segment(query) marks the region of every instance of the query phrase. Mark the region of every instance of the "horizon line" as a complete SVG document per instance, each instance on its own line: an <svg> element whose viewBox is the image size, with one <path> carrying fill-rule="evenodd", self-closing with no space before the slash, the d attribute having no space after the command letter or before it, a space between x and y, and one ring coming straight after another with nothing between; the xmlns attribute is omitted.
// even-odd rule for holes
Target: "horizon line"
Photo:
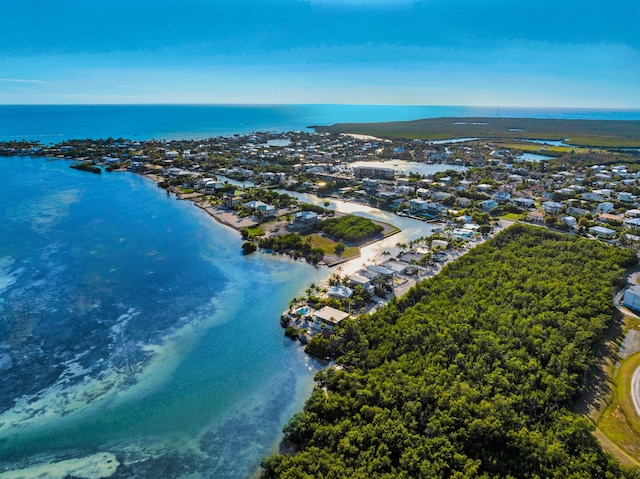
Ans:
<svg viewBox="0 0 640 479"><path fill-rule="evenodd" d="M77 106L82 107L105 106L216 106L249 107L290 106L341 106L406 107L433 108L471 108L502 109L531 109L554 110L589 110L612 111L640 111L640 106L636 107L594 106L542 106L520 105L452 105L418 104L386 103L260 103L254 102L240 103L236 102L232 103L179 103L159 102L157 103L0 103L0 107L33 107L56 106Z"/></svg>

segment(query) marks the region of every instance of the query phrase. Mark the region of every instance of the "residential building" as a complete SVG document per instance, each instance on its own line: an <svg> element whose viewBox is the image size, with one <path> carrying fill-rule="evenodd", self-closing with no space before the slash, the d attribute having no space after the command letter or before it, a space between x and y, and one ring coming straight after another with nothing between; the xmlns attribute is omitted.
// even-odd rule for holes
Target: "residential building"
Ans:
<svg viewBox="0 0 640 479"><path fill-rule="evenodd" d="M349 317L349 314L331 307L329 306L325 306L319 310L314 312L314 325L317 329L321 329L323 326L331 330L338 325L345 319Z"/></svg>

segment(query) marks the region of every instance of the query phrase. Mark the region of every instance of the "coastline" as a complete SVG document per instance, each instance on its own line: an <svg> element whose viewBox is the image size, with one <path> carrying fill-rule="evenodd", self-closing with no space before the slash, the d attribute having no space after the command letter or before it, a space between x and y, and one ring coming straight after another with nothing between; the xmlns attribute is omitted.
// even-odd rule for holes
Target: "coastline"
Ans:
<svg viewBox="0 0 640 479"><path fill-rule="evenodd" d="M254 227L259 224L252 220L244 219L239 217L231 210L229 210L222 206L209 204L205 201L199 201L199 199L208 195L200 193L183 193L173 186L165 188L168 194L174 194L177 200L187 200L203 211L216 222L241 234L242 229ZM361 243L355 244L359 249L376 243L389 237L397 234L403 231L398 227L386 222L371 220L375 223L383 226L384 230L381 235L368 239ZM331 268L348 262L358 258L360 255L359 251L357 256L343 257L324 253L331 258L322 261L320 265L325 265ZM139 175L153 182L159 187L161 182L164 181L164 177L151 173L145 173ZM346 215L346 213L337 212L333 213L338 216ZM236 223L232 222L230 218L237 218ZM350 202L348 203L360 204L356 202Z"/></svg>

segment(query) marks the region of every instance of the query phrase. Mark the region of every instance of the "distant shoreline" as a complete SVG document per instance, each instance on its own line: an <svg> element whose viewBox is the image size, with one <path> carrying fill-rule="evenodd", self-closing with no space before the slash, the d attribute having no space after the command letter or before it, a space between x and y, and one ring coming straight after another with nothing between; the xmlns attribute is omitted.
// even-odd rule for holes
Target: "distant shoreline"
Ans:
<svg viewBox="0 0 640 479"><path fill-rule="evenodd" d="M540 139L554 141L564 141L573 147L599 147L636 148L640 147L640 120L604 120L516 118L474 117L442 117L407 121L380 122L370 123L337 123L330 126L313 126L317 132L354 134L367 137L396 139L437 140L446 140L454 138L515 139Z"/></svg>

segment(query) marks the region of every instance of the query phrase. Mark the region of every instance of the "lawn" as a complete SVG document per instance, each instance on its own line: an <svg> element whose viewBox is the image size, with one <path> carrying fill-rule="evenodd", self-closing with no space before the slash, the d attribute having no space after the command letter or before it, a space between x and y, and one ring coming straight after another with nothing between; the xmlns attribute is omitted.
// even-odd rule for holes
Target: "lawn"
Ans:
<svg viewBox="0 0 640 479"><path fill-rule="evenodd" d="M337 242L327 237L317 234L312 234L306 237L311 238L311 243L314 248L321 248L326 254L331 255L335 255L335 247L337 244ZM346 258L356 257L360 254L358 246L347 246L341 257Z"/></svg>
<svg viewBox="0 0 640 479"><path fill-rule="evenodd" d="M499 217L502 219L503 219L511 221L517 221L523 218L521 214L512 213L508 213Z"/></svg>
<svg viewBox="0 0 640 479"><path fill-rule="evenodd" d="M259 227L257 227L247 228L249 227L242 229L248 233L248 238L251 239L255 239L255 238L263 236L265 233L263 229Z"/></svg>

